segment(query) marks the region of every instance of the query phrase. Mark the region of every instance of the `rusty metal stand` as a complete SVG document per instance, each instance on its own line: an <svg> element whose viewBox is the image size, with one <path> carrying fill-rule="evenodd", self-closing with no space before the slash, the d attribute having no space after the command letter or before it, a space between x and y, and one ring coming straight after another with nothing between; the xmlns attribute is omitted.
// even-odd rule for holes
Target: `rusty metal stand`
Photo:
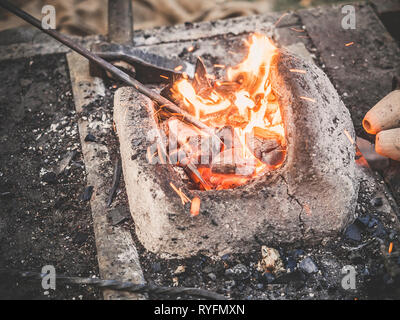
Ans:
<svg viewBox="0 0 400 320"><path fill-rule="evenodd" d="M108 38L109 42L123 44L133 44L133 25L132 4L131 0L108 0Z"/></svg>

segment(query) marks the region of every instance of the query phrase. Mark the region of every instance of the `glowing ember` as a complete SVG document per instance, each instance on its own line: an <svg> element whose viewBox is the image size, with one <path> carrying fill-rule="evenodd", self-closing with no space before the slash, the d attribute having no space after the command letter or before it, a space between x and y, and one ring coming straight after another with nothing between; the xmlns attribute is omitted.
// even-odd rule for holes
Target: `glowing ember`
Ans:
<svg viewBox="0 0 400 320"><path fill-rule="evenodd" d="M186 204L186 203L191 201L183 192L180 187L179 189L171 182L170 181L170 185L172 189L176 192L181 199L183 205Z"/></svg>
<svg viewBox="0 0 400 320"><path fill-rule="evenodd" d="M183 65L182 67L181 65L174 68L175 71L179 71L183 69Z"/></svg>
<svg viewBox="0 0 400 320"><path fill-rule="evenodd" d="M191 204L191 208L190 212L192 216L197 216L199 214L200 210L200 206L201 202L200 198L196 197L192 199Z"/></svg>
<svg viewBox="0 0 400 320"><path fill-rule="evenodd" d="M388 248L388 253L391 254L393 249L393 242L390 242L389 249Z"/></svg>
<svg viewBox="0 0 400 320"><path fill-rule="evenodd" d="M316 102L316 100L312 98L308 97L300 96L301 99L306 100L312 102Z"/></svg>
<svg viewBox="0 0 400 320"><path fill-rule="evenodd" d="M307 72L305 70L297 69L291 69L288 71L296 73L300 73L304 74Z"/></svg>
<svg viewBox="0 0 400 320"><path fill-rule="evenodd" d="M175 128L178 120L174 118L167 119L169 138L173 137L177 138L176 148L169 146L169 152L182 153L186 155L178 158L179 165L186 166L188 162L197 166L198 174L189 174L193 181L203 189L222 189L233 188L244 184L264 172L280 167L285 159L286 151L285 129L279 104L271 86L269 73L272 59L277 53L277 49L269 39L261 35L253 34L248 43L249 48L248 55L239 65L226 70L226 79L215 80L205 72L205 67L201 65L193 81L187 78L182 78L174 83L171 90L173 100L178 102L183 109L214 130L220 139L221 145L215 146L215 140L206 133L183 122L178 132ZM202 141L200 147L193 142L200 137ZM200 181L198 173L204 181Z"/></svg>
<svg viewBox="0 0 400 320"><path fill-rule="evenodd" d="M355 142L352 138L349 132L345 129L344 132L346 136L351 143L351 144L355 145Z"/></svg>

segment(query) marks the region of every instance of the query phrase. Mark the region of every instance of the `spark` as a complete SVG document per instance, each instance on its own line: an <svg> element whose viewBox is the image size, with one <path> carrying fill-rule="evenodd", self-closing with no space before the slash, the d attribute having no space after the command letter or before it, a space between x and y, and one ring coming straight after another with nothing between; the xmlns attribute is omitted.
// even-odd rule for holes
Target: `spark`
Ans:
<svg viewBox="0 0 400 320"><path fill-rule="evenodd" d="M225 68L225 65L219 64L214 64L214 67L217 68Z"/></svg>
<svg viewBox="0 0 400 320"><path fill-rule="evenodd" d="M301 99L313 102L316 102L316 100L312 98L301 96L300 97Z"/></svg>
<svg viewBox="0 0 400 320"><path fill-rule="evenodd" d="M166 77L168 76L160 75L161 78L164 78L168 80L170 78Z"/></svg>
<svg viewBox="0 0 400 320"><path fill-rule="evenodd" d="M354 145L355 143L349 132L345 129L344 128L344 132L346 136L351 143L352 144Z"/></svg>
<svg viewBox="0 0 400 320"><path fill-rule="evenodd" d="M196 197L194 197L191 202L191 207L190 212L192 216L197 216L199 214L200 210L200 205L201 201L200 198Z"/></svg>
<svg viewBox="0 0 400 320"><path fill-rule="evenodd" d="M291 69L288 71L296 73L300 73L304 74L307 72L305 70L295 69Z"/></svg>
<svg viewBox="0 0 400 320"><path fill-rule="evenodd" d="M275 23L274 25L275 27L279 24L283 17L287 16L288 14L289 13L284 13Z"/></svg>
<svg viewBox="0 0 400 320"><path fill-rule="evenodd" d="M390 242L389 249L388 248L388 253L391 254L393 249L393 242Z"/></svg>
<svg viewBox="0 0 400 320"><path fill-rule="evenodd" d="M307 215L311 215L312 213L312 211L309 205L308 204L304 204L303 207L303 208L305 211Z"/></svg>
<svg viewBox="0 0 400 320"><path fill-rule="evenodd" d="M345 44L346 47L350 46L354 44L354 42L350 42Z"/></svg>
<svg viewBox="0 0 400 320"><path fill-rule="evenodd" d="M191 202L191 200L185 195L181 189L180 187L179 189L171 182L170 181L170 185L173 190L177 193L181 200L183 205L184 205L188 202Z"/></svg>
<svg viewBox="0 0 400 320"><path fill-rule="evenodd" d="M183 66L181 65L174 68L175 71L179 71L183 69Z"/></svg>
<svg viewBox="0 0 400 320"><path fill-rule="evenodd" d="M306 31L301 29L297 29L293 27L291 28L290 29L296 32L304 32Z"/></svg>

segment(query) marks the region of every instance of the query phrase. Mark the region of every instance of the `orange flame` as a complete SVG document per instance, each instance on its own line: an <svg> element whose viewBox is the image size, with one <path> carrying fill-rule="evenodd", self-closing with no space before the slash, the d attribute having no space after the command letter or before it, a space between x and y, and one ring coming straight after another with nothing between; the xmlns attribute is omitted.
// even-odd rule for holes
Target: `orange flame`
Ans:
<svg viewBox="0 0 400 320"><path fill-rule="evenodd" d="M272 90L270 80L270 71L272 59L277 53L277 49L269 39L262 35L253 34L248 44L249 50L248 55L239 65L226 69L226 80L220 81L214 81L214 85L204 95L204 89L200 96L189 79L182 79L175 82L172 89L174 99L181 101L188 112L207 125L216 129L228 126L233 128L235 136L240 143L240 151L234 150L235 157L240 156L240 163L254 163L254 169L250 175L244 175L221 173L215 173L208 167L199 167L198 169L204 180L216 189L232 188L243 184L268 169L275 169L283 163L284 155L280 162L272 165L257 158L249 146L249 136L255 136L262 139L275 139L280 145L280 151L285 155L286 151L285 130L280 108L277 100ZM207 75L207 79L213 79Z"/></svg>

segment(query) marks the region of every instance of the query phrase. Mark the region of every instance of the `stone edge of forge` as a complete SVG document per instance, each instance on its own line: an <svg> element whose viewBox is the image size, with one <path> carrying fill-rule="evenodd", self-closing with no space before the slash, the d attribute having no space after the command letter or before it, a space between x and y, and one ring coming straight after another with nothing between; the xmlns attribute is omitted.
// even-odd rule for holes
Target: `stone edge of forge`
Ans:
<svg viewBox="0 0 400 320"><path fill-rule="evenodd" d="M350 114L327 76L317 66L281 49L271 70L273 88L278 97L285 122L288 145L287 156L283 166L270 174L262 176L236 189L204 191L189 190L170 165L151 165L146 159L147 147L156 140L152 134L155 122L148 114L148 108L153 104L149 99L131 88L126 87L116 90L114 106L114 119L119 137L124 176L129 203L138 238L146 249L167 258L192 256L200 252L210 256L236 252L245 252L258 243L268 244L289 243L308 245L316 244L324 239L336 237L347 225L353 221L359 185L356 173L354 137L354 129ZM190 216L188 207L183 206L179 197L171 187L170 181L191 199L196 196L202 200L200 214L194 218ZM292 69L303 70L307 73L291 72Z"/></svg>

